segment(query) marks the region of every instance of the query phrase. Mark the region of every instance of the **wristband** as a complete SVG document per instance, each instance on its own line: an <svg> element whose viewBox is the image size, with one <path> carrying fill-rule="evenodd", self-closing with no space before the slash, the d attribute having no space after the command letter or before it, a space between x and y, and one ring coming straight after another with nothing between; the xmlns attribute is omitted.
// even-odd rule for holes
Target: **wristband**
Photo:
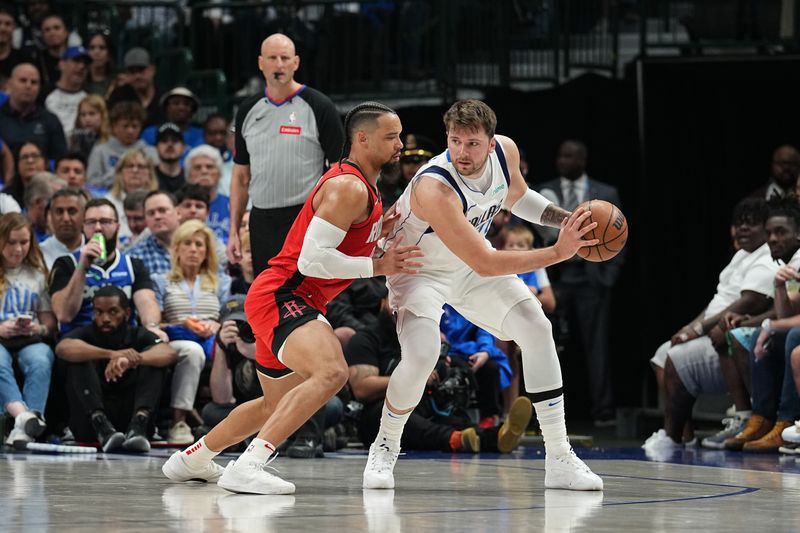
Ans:
<svg viewBox="0 0 800 533"><path fill-rule="evenodd" d="M83 272L86 272L86 268L82 263L78 262L77 263L75 269Z"/></svg>
<svg viewBox="0 0 800 533"><path fill-rule="evenodd" d="M761 328L768 333L772 333L773 331L771 328L771 320L770 318L766 318L762 321L761 326Z"/></svg>
<svg viewBox="0 0 800 533"><path fill-rule="evenodd" d="M690 326L693 331L699 336L703 336L704 335L704 331L701 322L693 322Z"/></svg>
<svg viewBox="0 0 800 533"><path fill-rule="evenodd" d="M154 322L150 322L145 325L146 328L159 328L159 324Z"/></svg>

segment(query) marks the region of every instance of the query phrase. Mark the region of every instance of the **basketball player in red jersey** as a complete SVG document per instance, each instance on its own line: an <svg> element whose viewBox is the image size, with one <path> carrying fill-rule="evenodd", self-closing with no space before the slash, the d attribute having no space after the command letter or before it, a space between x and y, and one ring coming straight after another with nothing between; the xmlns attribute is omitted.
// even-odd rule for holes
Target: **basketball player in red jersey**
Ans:
<svg viewBox="0 0 800 533"><path fill-rule="evenodd" d="M382 234L382 204L376 189L377 178L383 165L398 162L402 147L400 119L390 108L376 102L365 102L352 109L344 119L349 155L333 166L318 182L294 223L279 254L269 262L270 267L256 278L247 296L245 309L256 338L256 357L259 379L265 396L240 405L209 433L187 449L176 453L163 465L162 472L175 482L196 479L212 481L233 492L264 494L292 494L295 490L295 485L266 471L264 467L278 444L291 435L333 396L347 382L348 370L339 341L324 316L327 303L348 286L354 278L414 272L421 264L414 260L422 255L417 246L394 246L377 259L371 257ZM224 470L211 460L220 452L257 432L257 436L245 452Z"/></svg>

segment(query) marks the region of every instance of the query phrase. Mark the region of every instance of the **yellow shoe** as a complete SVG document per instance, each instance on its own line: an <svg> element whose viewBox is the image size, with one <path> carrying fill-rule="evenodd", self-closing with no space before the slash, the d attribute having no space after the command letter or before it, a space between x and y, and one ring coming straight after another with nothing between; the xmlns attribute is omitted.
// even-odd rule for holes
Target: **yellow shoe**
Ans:
<svg viewBox="0 0 800 533"><path fill-rule="evenodd" d="M472 426L461 431L461 446L459 451L475 453L480 453L480 438L475 428Z"/></svg>
<svg viewBox="0 0 800 533"><path fill-rule="evenodd" d="M724 448L730 450L742 450L745 443L757 440L766 435L773 426L773 422L759 415L753 414L749 419L744 429L737 435L724 441Z"/></svg>
<svg viewBox="0 0 800 533"><path fill-rule="evenodd" d="M786 444L781 435L784 429L793 425L793 421L787 420L778 420L770 431L761 438L753 441L747 442L743 445L743 451L747 452L764 453L777 453L779 448Z"/></svg>
<svg viewBox="0 0 800 533"><path fill-rule="evenodd" d="M521 438L525 431L532 415L533 409L531 401L527 397L521 396L514 401L504 422L498 432L497 448L502 453L509 453L517 447Z"/></svg>

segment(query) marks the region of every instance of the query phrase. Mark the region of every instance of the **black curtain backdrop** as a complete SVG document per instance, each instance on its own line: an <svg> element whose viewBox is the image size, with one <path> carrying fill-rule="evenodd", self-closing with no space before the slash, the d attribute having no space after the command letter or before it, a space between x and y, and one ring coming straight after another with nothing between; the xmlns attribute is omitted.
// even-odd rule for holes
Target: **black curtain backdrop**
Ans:
<svg viewBox="0 0 800 533"><path fill-rule="evenodd" d="M799 112L795 103L800 75L800 58L711 60L674 58L667 60L649 60L640 64L642 85L639 93L635 67L626 80L615 80L589 74L552 89L530 92L507 90L490 91L484 100L498 113L498 133L512 137L527 154L532 182L542 182L555 176L554 161L558 145L568 137L583 140L589 148L588 175L618 187L630 228L626 265L614 293L611 337L616 401L621 407L655 402L655 389L648 362L658 345L697 314L713 295L719 272L730 258L729 219L735 203L767 180L772 149L782 143L800 145ZM441 118L447 106L399 108L405 132L429 135L444 150L445 136ZM588 415L587 376L583 362L561 358L572 416ZM644 114L640 118L638 103L644 101Z"/></svg>

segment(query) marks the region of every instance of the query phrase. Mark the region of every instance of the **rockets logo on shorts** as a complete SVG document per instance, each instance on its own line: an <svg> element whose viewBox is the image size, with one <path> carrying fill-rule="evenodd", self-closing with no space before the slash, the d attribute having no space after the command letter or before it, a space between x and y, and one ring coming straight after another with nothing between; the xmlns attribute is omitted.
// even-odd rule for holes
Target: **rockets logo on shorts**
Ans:
<svg viewBox="0 0 800 533"><path fill-rule="evenodd" d="M302 312L307 306L301 303L298 303L295 299L287 302L283 303L282 307L287 311L283 316L284 319L292 317L293 318L300 316Z"/></svg>

